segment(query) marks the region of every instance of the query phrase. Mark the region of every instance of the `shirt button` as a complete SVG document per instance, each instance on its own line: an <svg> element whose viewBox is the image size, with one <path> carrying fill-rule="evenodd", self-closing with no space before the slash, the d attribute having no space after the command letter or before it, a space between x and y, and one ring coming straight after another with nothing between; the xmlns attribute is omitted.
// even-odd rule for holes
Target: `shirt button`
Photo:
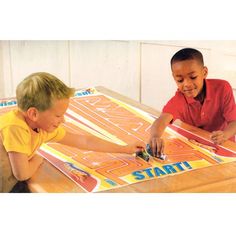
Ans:
<svg viewBox="0 0 236 236"><path fill-rule="evenodd" d="M206 113L202 112L202 116L204 116L204 114Z"/></svg>

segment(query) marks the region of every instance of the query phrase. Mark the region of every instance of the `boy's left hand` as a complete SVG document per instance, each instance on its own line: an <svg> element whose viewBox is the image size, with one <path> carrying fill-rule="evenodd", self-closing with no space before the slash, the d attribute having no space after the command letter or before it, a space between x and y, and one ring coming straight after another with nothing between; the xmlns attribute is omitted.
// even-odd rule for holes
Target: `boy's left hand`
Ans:
<svg viewBox="0 0 236 236"><path fill-rule="evenodd" d="M226 136L224 131L213 131L211 134L210 139L211 137L211 139L214 143L215 144L221 144L227 140L228 138Z"/></svg>

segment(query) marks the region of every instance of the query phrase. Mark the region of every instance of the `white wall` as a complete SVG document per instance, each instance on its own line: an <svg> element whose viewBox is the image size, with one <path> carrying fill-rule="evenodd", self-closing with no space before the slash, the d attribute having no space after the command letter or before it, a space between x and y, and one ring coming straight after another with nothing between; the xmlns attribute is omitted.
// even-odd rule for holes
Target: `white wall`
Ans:
<svg viewBox="0 0 236 236"><path fill-rule="evenodd" d="M170 68L170 58L176 51L184 47L194 47L200 50L204 54L205 63L208 67L209 71L209 78L220 78L228 80L233 87L236 95L236 41L179 41L164 40L160 41L0 41L0 97L5 97L14 96L16 85L25 77L29 74L38 71L46 71L55 75L69 85L77 88L90 87L101 85L155 108L159 111L176 90L176 86L172 78Z"/></svg>
<svg viewBox="0 0 236 236"><path fill-rule="evenodd" d="M141 75L142 87L141 91L142 91L141 95L143 103L161 110L168 100L175 94L176 90L176 84L172 76L170 64L170 59L174 54L176 52L182 48L182 46L175 46L162 44L152 43L142 43L141 45L142 51L141 56L142 54L141 63ZM202 52L206 62L208 62L209 58L209 50L203 49L198 49Z"/></svg>
<svg viewBox="0 0 236 236"><path fill-rule="evenodd" d="M72 41L70 44L70 55L71 85L75 87L104 86L118 92L137 100L139 99L139 51L138 44L134 42L124 41Z"/></svg>
<svg viewBox="0 0 236 236"><path fill-rule="evenodd" d="M139 46L136 42L122 41L1 41L2 50L2 56L4 59L2 65L4 72L0 78L0 82L3 88L1 96L14 96L17 84L25 77L33 72L42 71L46 71L55 75L67 84L76 88L99 86L104 86L137 100L139 99L139 50L137 50Z"/></svg>
<svg viewBox="0 0 236 236"><path fill-rule="evenodd" d="M66 41L10 41L10 46L11 60L12 70L13 86L15 87L24 77L33 72L40 71L49 71L57 76L62 78L67 83L69 83L69 61L68 42Z"/></svg>
<svg viewBox="0 0 236 236"><path fill-rule="evenodd" d="M2 67L3 63L3 48L1 42L0 45L0 98L3 97L4 97L4 88L3 73L3 65Z"/></svg>

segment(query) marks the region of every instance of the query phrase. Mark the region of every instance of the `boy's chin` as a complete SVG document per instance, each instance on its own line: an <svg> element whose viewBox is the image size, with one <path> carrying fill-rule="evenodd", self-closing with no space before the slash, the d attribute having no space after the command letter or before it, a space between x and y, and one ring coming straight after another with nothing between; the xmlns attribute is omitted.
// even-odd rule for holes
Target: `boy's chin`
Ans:
<svg viewBox="0 0 236 236"><path fill-rule="evenodd" d="M186 96L184 97L190 98L194 98L198 96L193 94L192 95L188 94L184 94Z"/></svg>
<svg viewBox="0 0 236 236"><path fill-rule="evenodd" d="M45 130L45 131L49 133L53 132L56 128L54 127L50 128L49 128Z"/></svg>
<svg viewBox="0 0 236 236"><path fill-rule="evenodd" d="M185 96L189 98L195 98L199 95L196 93L184 93Z"/></svg>

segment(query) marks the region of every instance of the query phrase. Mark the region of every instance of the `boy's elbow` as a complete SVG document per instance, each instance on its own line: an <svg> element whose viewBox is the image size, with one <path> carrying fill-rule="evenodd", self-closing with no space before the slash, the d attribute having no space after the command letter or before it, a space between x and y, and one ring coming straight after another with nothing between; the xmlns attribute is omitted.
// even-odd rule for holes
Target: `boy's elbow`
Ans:
<svg viewBox="0 0 236 236"><path fill-rule="evenodd" d="M27 174L19 173L14 173L14 177L19 181L25 181L29 179L31 177Z"/></svg>

